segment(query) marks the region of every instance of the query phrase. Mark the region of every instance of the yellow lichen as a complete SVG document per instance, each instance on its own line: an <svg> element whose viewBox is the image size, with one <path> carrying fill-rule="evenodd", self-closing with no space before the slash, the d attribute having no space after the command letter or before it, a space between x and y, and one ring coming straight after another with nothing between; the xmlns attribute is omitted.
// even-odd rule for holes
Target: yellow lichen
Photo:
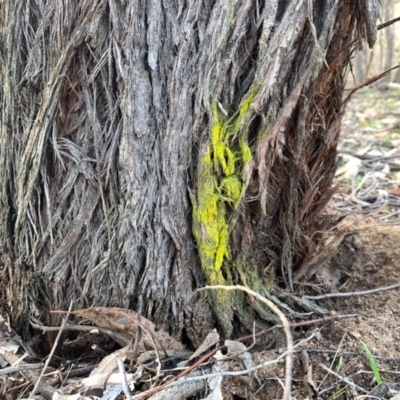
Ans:
<svg viewBox="0 0 400 400"><path fill-rule="evenodd" d="M226 143L227 130L227 126L223 117L218 114L218 110L216 105L214 105L213 110L213 119L214 119L211 131L212 131L212 147L216 169L216 171L219 171L219 167L221 168L224 175L229 176L235 173L235 157L233 152Z"/></svg>
<svg viewBox="0 0 400 400"><path fill-rule="evenodd" d="M225 220L225 210L220 201L217 179L213 172L213 164L209 150L201 161L199 167L201 172L198 176L198 183L201 188L197 193L197 204L194 211L194 232L199 249L201 264L205 270L214 270L218 271L221 267L222 261L216 261L216 254L229 254L225 232L227 228Z"/></svg>
<svg viewBox="0 0 400 400"><path fill-rule="evenodd" d="M210 141L200 153L198 166L196 195L193 200L193 232L197 243L202 269L208 284L231 284L231 274L227 262L230 257L229 237L232 226L232 216L246 188L242 178L244 169L252 157L251 150L247 142L247 132L246 121L254 95L248 95L240 104L235 116L230 118L219 111L216 101L212 103L212 117ZM232 295L219 290L213 297L216 309L232 312L229 302Z"/></svg>
<svg viewBox="0 0 400 400"><path fill-rule="evenodd" d="M233 205L236 205L236 203L239 199L242 193L243 183L240 179L235 176L231 176L222 180L221 184L221 188L223 192L227 199L231 199L233 203Z"/></svg>
<svg viewBox="0 0 400 400"><path fill-rule="evenodd" d="M251 150L249 146L245 140L241 139L240 142L242 158L242 160L245 166L252 158L252 155Z"/></svg>

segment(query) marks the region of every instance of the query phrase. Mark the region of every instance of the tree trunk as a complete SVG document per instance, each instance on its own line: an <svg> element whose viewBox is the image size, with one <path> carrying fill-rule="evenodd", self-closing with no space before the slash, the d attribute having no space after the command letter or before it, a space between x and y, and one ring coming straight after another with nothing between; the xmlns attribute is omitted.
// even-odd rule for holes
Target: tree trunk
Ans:
<svg viewBox="0 0 400 400"><path fill-rule="evenodd" d="M192 298L193 290L206 284L244 284L273 299L289 313L294 311L286 304L298 302L304 310L318 310L290 294L321 258L321 231L329 229L333 221L319 215L334 191L332 184L343 105L342 97L346 68L352 55L365 38L372 47L376 35L377 1L219 0L188 1L184 0L4 1L0 7L1 65L1 257L3 280L8 284L2 295L15 322L25 323L29 314L46 321L50 309L66 309L72 299L76 308L94 305L131 307L177 336L185 335L195 343L217 322L227 336L231 333L235 318L246 325L257 314L265 319L272 318L266 311L242 295L217 292Z"/></svg>

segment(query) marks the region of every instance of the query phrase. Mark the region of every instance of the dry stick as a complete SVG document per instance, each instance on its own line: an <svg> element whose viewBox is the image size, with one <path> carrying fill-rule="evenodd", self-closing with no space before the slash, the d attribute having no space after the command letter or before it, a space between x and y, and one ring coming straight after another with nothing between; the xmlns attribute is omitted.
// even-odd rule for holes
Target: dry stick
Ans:
<svg viewBox="0 0 400 400"><path fill-rule="evenodd" d="M196 362L191 366L186 369L179 374L163 384L159 386L149 390L136 396L134 396L134 399L137 400L145 398L158 392L165 388L178 379L186 375L214 355L218 350L222 350L227 346L223 345L222 345L208 353L202 357Z"/></svg>
<svg viewBox="0 0 400 400"><path fill-rule="evenodd" d="M155 378L156 379L158 379L161 375L161 369L162 367L159 355L159 353L154 340L153 337L151 330L149 328L148 332L154 348L155 350L157 367L156 372L157 370L157 374ZM165 354L167 355L166 350L163 348Z"/></svg>
<svg viewBox="0 0 400 400"><path fill-rule="evenodd" d="M346 333L345 335L343 335L339 345L337 349L336 350L335 354L330 365L330 368L332 368L339 353L339 351L343 343L345 336L346 338ZM327 373L318 386L317 390L320 395L320 389L321 388L323 383L326 379L328 377L328 373Z"/></svg>
<svg viewBox="0 0 400 400"><path fill-rule="evenodd" d="M349 155L350 155L357 158L362 160L368 163L373 162L398 158L400 157L400 153L396 153L389 156L384 156L378 157L366 154L359 154L355 151L350 150L345 148L338 149L338 153Z"/></svg>
<svg viewBox="0 0 400 400"><path fill-rule="evenodd" d="M308 352L317 353L336 354L338 350L324 349L307 349ZM374 358L384 361L387 361L400 362L400 357L388 357L376 355L374 353ZM359 356L362 354L361 353L349 351L341 351L340 354L342 356Z"/></svg>
<svg viewBox="0 0 400 400"><path fill-rule="evenodd" d="M57 346L64 328L67 322L68 316L72 309L73 301L71 300L69 308L67 313L63 321L58 333L51 351L47 359L39 377L29 397L33 397L38 389L40 384L40 382L43 377Z"/></svg>
<svg viewBox="0 0 400 400"><path fill-rule="evenodd" d="M288 354L288 351L286 351L273 360L266 361L263 363L254 366L244 370L234 371L224 371L215 373L206 374L199 376L188 377L182 380L173 382L169 387L179 385L184 383L202 380L213 378L217 376L237 376L246 375L262 368L268 367L276 364ZM292 348L296 348L305 343L309 341L315 337L315 332L308 337L302 340ZM136 396L133 398L136 400Z"/></svg>
<svg viewBox="0 0 400 400"><path fill-rule="evenodd" d="M121 376L122 388L127 400L132 400L132 398L129 387L128 386L126 375L125 368L123 361L120 359L117 360L117 361L119 369Z"/></svg>
<svg viewBox="0 0 400 400"><path fill-rule="evenodd" d="M336 293L332 293L321 295L316 296L312 296L304 295L303 297L307 299L314 300L318 300L328 298L333 298L348 297L366 295L380 292L394 289L399 288L400 288L400 283L388 286L365 291L352 292Z"/></svg>
<svg viewBox="0 0 400 400"><path fill-rule="evenodd" d="M347 104L355 92L360 89L364 87L368 86L384 77L385 76L390 72L395 69L400 68L400 64L399 64L379 74L367 79L363 82L357 86L349 89L346 89L350 91L350 92L348 96L344 99L343 104L343 109Z"/></svg>
<svg viewBox="0 0 400 400"><path fill-rule="evenodd" d="M400 21L400 17L393 19L385 23L381 24L377 26L377 30L380 30L387 27L388 26L392 25L393 23L398 22Z"/></svg>
<svg viewBox="0 0 400 400"><path fill-rule="evenodd" d="M308 321L304 321L296 323L289 324L289 327L292 329L305 326L321 324L321 323L330 322L334 320L346 318L350 318L357 317L359 314L347 314L345 315L337 315L327 316L320 318ZM267 333L272 331L283 327L283 325L275 325L271 327L254 334L241 337L235 340L240 342L251 339L255 337L261 336Z"/></svg>
<svg viewBox="0 0 400 400"><path fill-rule="evenodd" d="M345 378L333 371L322 363L320 363L319 366L323 369L331 374L340 380L354 387L358 390L364 393L368 393L368 391L356 384L350 380Z"/></svg>
<svg viewBox="0 0 400 400"><path fill-rule="evenodd" d="M379 217L379 221L380 220L388 219L396 215L400 214L400 209L399 211L393 212L387 215L386 215Z"/></svg>
<svg viewBox="0 0 400 400"><path fill-rule="evenodd" d="M96 367L95 365L89 365L91 366L83 367L79 368L70 370L64 373L61 373L61 375L64 380L71 378L86 376L93 371ZM56 371L59 372L59 371L60 370Z"/></svg>
<svg viewBox="0 0 400 400"><path fill-rule="evenodd" d="M358 375L363 374L374 374L374 372L372 371L364 370L360 370L350 375L350 379L351 378ZM391 374L400 375L400 371L387 370L379 368L379 371L382 373L387 374Z"/></svg>
<svg viewBox="0 0 400 400"><path fill-rule="evenodd" d="M122 334L116 331L111 329L101 328L96 326L80 325L72 325L69 321L65 327L64 327L63 331L74 331L87 332L91 332L97 329L99 333L107 335L111 338L118 343L121 342L127 345L130 341L129 337ZM59 331L60 327L51 327L43 325L36 324L31 322L31 326L36 329L40 330L44 332L48 332Z"/></svg>
<svg viewBox="0 0 400 400"><path fill-rule="evenodd" d="M14 366L6 368L1 369L0 372L0 376L3 375L11 374L17 372L28 370L39 369L43 367L44 366L43 362L42 364L27 364L18 366Z"/></svg>
<svg viewBox="0 0 400 400"><path fill-rule="evenodd" d="M239 285L231 286L217 285L213 285L198 289L197 291L210 290L216 290L220 289L228 291L235 290L239 290L243 291L252 296L256 298L260 301L268 306L280 319L282 323L286 338L287 344L286 364L285 379L285 387L283 396L282 400L290 400L291 396L292 371L293 361L293 342L288 320L283 313L274 303L260 295L260 294L246 287Z"/></svg>
<svg viewBox="0 0 400 400"><path fill-rule="evenodd" d="M162 386L156 387L138 395L134 396L135 400L139 400L154 394L158 392L167 387L180 378L188 374L195 369L204 362L211 358L217 351L226 349L226 345L221 345L203 356L191 366L187 368L175 377L166 382ZM348 315L337 315L326 317L321 318L310 321L305 321L298 323L288 325L292 328L311 325L326 322L337 319L357 316L357 314L350 314ZM282 328L282 325L277 325L270 328L255 334L255 336L259 336L269 332L278 328ZM248 335L235 340L241 342L253 338L253 335Z"/></svg>

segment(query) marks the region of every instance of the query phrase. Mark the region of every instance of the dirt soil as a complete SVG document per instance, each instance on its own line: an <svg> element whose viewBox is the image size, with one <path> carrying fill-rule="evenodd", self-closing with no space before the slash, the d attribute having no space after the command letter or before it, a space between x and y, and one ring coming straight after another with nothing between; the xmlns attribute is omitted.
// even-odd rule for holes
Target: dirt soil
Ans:
<svg viewBox="0 0 400 400"><path fill-rule="evenodd" d="M301 351L296 352L294 356L293 384L292 399L324 399L391 398L390 393L385 396L375 394L375 397L358 397L366 394L343 382L337 377L323 369L319 364L324 364L342 377L349 378L367 392L377 386L365 350L360 343L361 340L367 345L377 362L382 379L400 389L400 288L367 295L318 300L318 304L340 315L357 314L357 316L294 331L294 340L298 341L310 335L311 332L318 332L315 339L301 346L301 350L306 349L312 369L312 379L315 389L311 385L304 382L304 372ZM348 269L337 272L340 286L336 291L345 292L359 292L400 283L400 226L385 225L370 217L352 216L353 227L344 240L335 259L334 264L350 265ZM258 372L258 382L253 382L254 390L240 379L227 379L225 383L226 399L282 399L282 382L284 375L284 360L275 366ZM276 359L283 350L275 348L282 343L280 334L271 334L263 343L266 349L252 354L254 363L259 364L265 361Z"/></svg>

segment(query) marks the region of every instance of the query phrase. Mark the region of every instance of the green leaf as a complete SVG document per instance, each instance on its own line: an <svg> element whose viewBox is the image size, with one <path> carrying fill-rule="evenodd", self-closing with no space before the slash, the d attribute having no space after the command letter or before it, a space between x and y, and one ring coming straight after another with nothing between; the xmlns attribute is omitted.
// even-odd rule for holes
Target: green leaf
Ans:
<svg viewBox="0 0 400 400"><path fill-rule="evenodd" d="M374 375L375 381L376 381L378 385L382 383L382 380L380 375L379 370L374 357L371 351L366 343L360 340L361 345L363 346L366 352L370 365L372 371Z"/></svg>

